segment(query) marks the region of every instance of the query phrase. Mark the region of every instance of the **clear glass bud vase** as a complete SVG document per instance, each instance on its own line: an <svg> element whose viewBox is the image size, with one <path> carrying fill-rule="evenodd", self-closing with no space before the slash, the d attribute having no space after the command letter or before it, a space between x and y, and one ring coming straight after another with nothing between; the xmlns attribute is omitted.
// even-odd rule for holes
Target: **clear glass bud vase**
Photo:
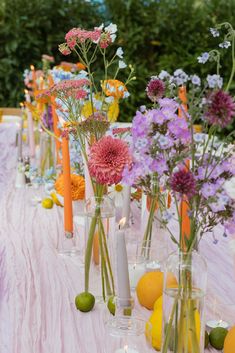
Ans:
<svg viewBox="0 0 235 353"><path fill-rule="evenodd" d="M46 170L50 169L51 168L55 168L55 144L54 137L51 136L45 132L41 132L40 139L40 171L42 176L44 176Z"/></svg>
<svg viewBox="0 0 235 353"><path fill-rule="evenodd" d="M179 252L170 255L165 265L164 278L163 309L162 340L161 353L168 353L172 352L176 353L204 353L205 321L205 306L204 302L206 293L207 277L207 269L205 261L195 250L189 253Z"/></svg>
<svg viewBox="0 0 235 353"><path fill-rule="evenodd" d="M90 290L98 298L105 300L110 296L115 294L113 270L114 266L114 246L115 224L115 207L113 201L108 196L104 195L103 197L91 197L86 202L85 209L86 213L85 240L85 288ZM92 279L90 273L92 272Z"/></svg>

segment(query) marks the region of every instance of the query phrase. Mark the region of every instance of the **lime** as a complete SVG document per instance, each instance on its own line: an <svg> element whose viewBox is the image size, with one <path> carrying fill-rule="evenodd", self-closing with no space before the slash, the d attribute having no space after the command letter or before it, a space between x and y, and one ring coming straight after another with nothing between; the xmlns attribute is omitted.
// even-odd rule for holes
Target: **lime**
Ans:
<svg viewBox="0 0 235 353"><path fill-rule="evenodd" d="M212 347L216 348L218 350L222 350L224 345L224 341L226 336L228 332L228 330L224 328L220 327L215 327L217 328L212 329L209 336L209 340Z"/></svg>
<svg viewBox="0 0 235 353"><path fill-rule="evenodd" d="M91 293L87 292L83 292L76 296L75 300L75 304L77 309L83 312L88 312L92 310L94 306L95 302L95 298Z"/></svg>
<svg viewBox="0 0 235 353"><path fill-rule="evenodd" d="M207 331L205 331L205 339L204 348L207 348L209 344L209 335Z"/></svg>
<svg viewBox="0 0 235 353"><path fill-rule="evenodd" d="M115 300L114 296L111 296L108 301L107 306L109 310L109 312L113 315L115 315L116 306L115 305L114 298Z"/></svg>
<svg viewBox="0 0 235 353"><path fill-rule="evenodd" d="M50 198L45 198L41 201L43 202L41 203L43 208L47 209L51 209L53 206L53 200Z"/></svg>

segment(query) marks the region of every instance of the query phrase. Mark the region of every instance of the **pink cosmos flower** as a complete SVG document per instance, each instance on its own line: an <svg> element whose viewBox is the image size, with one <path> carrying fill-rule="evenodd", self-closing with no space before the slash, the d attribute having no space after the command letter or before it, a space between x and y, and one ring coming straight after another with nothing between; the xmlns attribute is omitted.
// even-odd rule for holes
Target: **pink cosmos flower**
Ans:
<svg viewBox="0 0 235 353"><path fill-rule="evenodd" d="M122 174L125 167L130 168L132 160L128 147L127 143L120 139L113 138L110 136L103 136L99 141L92 145L89 156L88 166L91 177L95 179L99 184L108 185L116 184L120 182L122 178Z"/></svg>
<svg viewBox="0 0 235 353"><path fill-rule="evenodd" d="M165 91L165 85L163 81L159 79L153 77L149 82L146 89L147 95L149 99L153 102L156 102L164 95Z"/></svg>
<svg viewBox="0 0 235 353"><path fill-rule="evenodd" d="M189 199L196 194L196 181L192 172L188 171L185 169L180 169L180 170L174 173L173 174L170 179L170 184L172 191L177 192L175 193L180 193L181 197L184 195L188 197Z"/></svg>
<svg viewBox="0 0 235 353"><path fill-rule="evenodd" d="M221 127L225 127L231 123L234 117L235 113L235 103L233 99L228 93L221 90L217 90L219 91L215 91L210 94L207 100L205 116L206 120L211 124L216 125Z"/></svg>

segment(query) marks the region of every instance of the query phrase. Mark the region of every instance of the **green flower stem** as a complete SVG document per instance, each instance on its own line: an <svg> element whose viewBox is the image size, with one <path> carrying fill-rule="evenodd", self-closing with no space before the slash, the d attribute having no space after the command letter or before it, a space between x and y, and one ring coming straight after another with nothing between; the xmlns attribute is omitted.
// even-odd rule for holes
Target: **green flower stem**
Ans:
<svg viewBox="0 0 235 353"><path fill-rule="evenodd" d="M151 246L152 228L153 224L154 216L155 211L157 202L156 195L154 195L151 199L149 215L147 224L143 240L142 245L142 247L143 251L146 246L149 247Z"/></svg>
<svg viewBox="0 0 235 353"><path fill-rule="evenodd" d="M100 214L100 207L97 205L95 212L95 216L92 219L89 231L88 239L86 248L85 259L85 292L88 292L89 288L89 276L91 259L93 244L94 236L98 218Z"/></svg>
<svg viewBox="0 0 235 353"><path fill-rule="evenodd" d="M104 230L103 224L101 219L98 221L100 221L101 235L103 237L103 241L105 254L105 259L106 259L109 272L110 278L111 278L112 290L111 294L115 295L115 292L114 279L111 265L109 253L107 244L106 237Z"/></svg>
<svg viewBox="0 0 235 353"><path fill-rule="evenodd" d="M178 297L176 297L174 301L174 302L170 316L169 322L167 326L166 333L163 345L162 353L167 353L171 336L171 333L173 321L177 304L178 302Z"/></svg>
<svg viewBox="0 0 235 353"><path fill-rule="evenodd" d="M235 51L235 34L233 34L232 43L232 68L230 76L226 89L226 91L229 91L231 84L232 83L235 71L235 53L234 55Z"/></svg>

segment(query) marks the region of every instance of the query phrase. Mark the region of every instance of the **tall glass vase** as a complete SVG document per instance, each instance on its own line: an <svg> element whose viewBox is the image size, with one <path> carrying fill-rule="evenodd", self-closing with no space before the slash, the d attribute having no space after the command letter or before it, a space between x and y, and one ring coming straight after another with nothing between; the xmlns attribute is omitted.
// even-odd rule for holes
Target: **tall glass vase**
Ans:
<svg viewBox="0 0 235 353"><path fill-rule="evenodd" d="M43 131L42 133L41 131L40 142L40 170L41 176L44 176L46 170L51 169L49 168L55 167L55 144L54 137L50 136L50 135Z"/></svg>
<svg viewBox="0 0 235 353"><path fill-rule="evenodd" d="M114 259L115 211L115 207L113 201L107 196L105 195L101 197L92 197L87 200L85 206L86 216L85 237L86 241L85 248L85 290L88 291L89 289L93 291L97 298L105 300L110 296L115 294L113 270L114 266L113 259ZM90 279L90 272L94 273L92 279Z"/></svg>
<svg viewBox="0 0 235 353"><path fill-rule="evenodd" d="M204 353L205 319L205 307L204 302L206 293L207 277L207 269L205 261L195 250L189 253L179 252L175 253L169 256L165 266L164 281L163 308L162 342L161 353L168 353L173 352L176 353ZM172 285L172 276L177 280L177 285Z"/></svg>

